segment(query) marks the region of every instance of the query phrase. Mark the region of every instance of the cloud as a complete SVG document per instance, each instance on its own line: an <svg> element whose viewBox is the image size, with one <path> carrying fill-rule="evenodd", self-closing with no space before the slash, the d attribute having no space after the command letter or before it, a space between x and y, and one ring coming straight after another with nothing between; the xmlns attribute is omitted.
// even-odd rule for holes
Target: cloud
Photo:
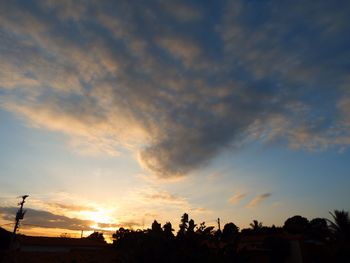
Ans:
<svg viewBox="0 0 350 263"><path fill-rule="evenodd" d="M163 37L158 40L159 45L166 50L172 55L176 58L183 60L183 63L188 67L192 64L193 64L195 59L199 56L201 51L199 47L194 43L192 41L179 38L171 37Z"/></svg>
<svg viewBox="0 0 350 263"><path fill-rule="evenodd" d="M63 106L60 102L48 101L49 106L44 103L40 105L35 105L31 104L23 105L12 104L7 102L3 104L4 108L26 118L31 126L37 128L45 128L49 130L62 132L70 136L71 140L71 145L78 150L81 148L80 152L87 154L91 154L106 153L110 155L118 155L117 147L118 143L113 139L108 139L109 135L107 133L115 131L108 131L108 127L103 121L96 116L86 115L79 116L79 112L70 112L69 105L67 105L66 112L58 109ZM89 106L85 103L82 103L82 107ZM89 125L94 126L94 128L89 128Z"/></svg>
<svg viewBox="0 0 350 263"><path fill-rule="evenodd" d="M183 1L172 1L170 2L165 1L161 2L161 7L165 9L168 13L181 22L186 22L197 21L203 17L203 13L201 12L200 7L195 7L188 4L190 3Z"/></svg>
<svg viewBox="0 0 350 263"><path fill-rule="evenodd" d="M191 213L200 214L207 213L211 213L212 211L208 209L201 207L195 207L197 208L192 208L190 209Z"/></svg>
<svg viewBox="0 0 350 263"><path fill-rule="evenodd" d="M75 218L72 218L61 215L54 214L47 211L27 208L25 218L22 223L24 227L29 227L29 228L33 227L50 228L58 228L72 230L90 230L93 222L88 220L83 220ZM13 221L18 208L14 207L0 207L1 214L3 219L6 220Z"/></svg>
<svg viewBox="0 0 350 263"><path fill-rule="evenodd" d="M14 113L31 127L64 133L73 149L85 154L107 154L117 156L126 148L134 152L142 167L161 178L181 177L206 165L224 150L237 148L251 141L280 142L289 147L316 150L332 147L348 147L350 141L346 86L348 82L347 62L350 56L347 47L349 43L346 33L348 4L338 5L324 0L317 4L298 2L292 5L284 3L258 3L251 5L243 1L229 2L225 5L206 5L198 6L182 2L170 4L151 0L147 4L126 1L78 3L77 8L72 8L72 1L52 2L33 1L30 9L13 2L1 2L0 31L0 107ZM218 15L212 18L206 15L214 12Z"/></svg>
<svg viewBox="0 0 350 263"><path fill-rule="evenodd" d="M262 194L258 196L257 196L252 200L248 203L247 207L251 207L249 208L255 207L261 204L263 201L271 196L271 193L266 193Z"/></svg>
<svg viewBox="0 0 350 263"><path fill-rule="evenodd" d="M345 96L338 102L337 106L341 112L342 118L343 123L341 123L345 126L350 127L350 114L349 116L350 108L350 94L347 94L347 96Z"/></svg>
<svg viewBox="0 0 350 263"><path fill-rule="evenodd" d="M246 194L244 193L238 193L234 195L229 198L228 201L231 204L235 204L239 203L242 199L246 197Z"/></svg>
<svg viewBox="0 0 350 263"><path fill-rule="evenodd" d="M76 212L83 211L96 211L96 208L90 206L71 204L66 204L51 202L46 205L49 207L49 208L57 211Z"/></svg>
<svg viewBox="0 0 350 263"><path fill-rule="evenodd" d="M99 223L97 224L97 228L106 229L113 229L122 228L120 227L132 229L140 228L144 227L144 225L140 223L133 221L123 221L117 224L113 223Z"/></svg>
<svg viewBox="0 0 350 263"><path fill-rule="evenodd" d="M187 206L188 204L187 200L185 198L174 195L166 191L161 191L153 192L151 189L151 191L143 193L141 193L141 197L144 201L149 202L154 202L171 205L182 206Z"/></svg>
<svg viewBox="0 0 350 263"><path fill-rule="evenodd" d="M81 19L83 14L86 10L87 6L85 4L84 6L84 1L68 0L63 0L58 2L53 0L49 0L42 3L45 9L47 9L51 11L54 11L60 19L66 20L68 19L77 20Z"/></svg>

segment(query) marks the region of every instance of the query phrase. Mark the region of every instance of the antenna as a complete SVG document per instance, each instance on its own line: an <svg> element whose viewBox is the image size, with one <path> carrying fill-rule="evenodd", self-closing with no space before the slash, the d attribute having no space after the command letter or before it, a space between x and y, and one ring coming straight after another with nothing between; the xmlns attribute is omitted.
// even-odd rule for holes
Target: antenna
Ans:
<svg viewBox="0 0 350 263"><path fill-rule="evenodd" d="M16 215L16 220L13 232L13 240L15 239L16 233L19 227L20 220L23 220L24 216L26 212L27 211L23 210L23 206L25 202L25 199L30 196L28 195L23 195L22 197L21 195L22 201L19 203L18 204L20 207L17 212Z"/></svg>

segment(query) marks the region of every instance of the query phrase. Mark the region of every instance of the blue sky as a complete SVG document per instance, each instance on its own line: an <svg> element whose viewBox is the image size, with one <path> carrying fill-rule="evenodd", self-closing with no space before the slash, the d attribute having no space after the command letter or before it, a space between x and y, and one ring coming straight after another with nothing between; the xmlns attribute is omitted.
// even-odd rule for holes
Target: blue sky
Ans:
<svg viewBox="0 0 350 263"><path fill-rule="evenodd" d="M171 221L176 225L182 213L187 212L197 221L205 221L211 225L218 216L225 222L232 221L243 227L256 218L268 225L282 224L287 217L297 214L313 217L326 217L332 209L348 209L350 179L348 173L350 134L350 89L349 85L350 45L348 18L350 5L344 1L200 1L109 1L1 1L0 6L0 115L1 169L0 176L2 220L6 223L11 217L16 195L30 193L26 231L37 234L52 229L54 224L38 229L29 226L45 216L53 222L58 215L65 223L56 231L101 228L112 230L120 226L147 227L155 217L162 222Z"/></svg>

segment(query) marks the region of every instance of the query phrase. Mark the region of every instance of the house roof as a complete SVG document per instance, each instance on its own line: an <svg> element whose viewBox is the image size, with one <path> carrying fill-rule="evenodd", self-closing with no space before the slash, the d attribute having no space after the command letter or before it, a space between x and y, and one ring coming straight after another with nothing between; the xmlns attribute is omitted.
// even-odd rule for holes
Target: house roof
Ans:
<svg viewBox="0 0 350 263"><path fill-rule="evenodd" d="M85 238L70 238L50 237L28 236L20 236L19 235L18 240L21 246L59 246L80 247L98 247L102 248L108 246L108 244Z"/></svg>

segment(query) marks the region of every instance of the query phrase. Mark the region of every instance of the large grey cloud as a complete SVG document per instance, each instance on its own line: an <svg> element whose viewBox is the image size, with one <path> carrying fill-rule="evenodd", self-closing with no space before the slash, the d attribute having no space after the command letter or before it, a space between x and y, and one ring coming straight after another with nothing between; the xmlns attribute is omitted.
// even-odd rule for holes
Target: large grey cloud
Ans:
<svg viewBox="0 0 350 263"><path fill-rule="evenodd" d="M25 217L22 222L22 226L31 228L33 227L52 228L56 228L72 230L82 230L80 229L88 230L92 229L91 226L94 222L92 221L79 219L77 218L72 218L61 215L58 215L47 211L27 208ZM14 221L14 218L18 209L19 208L13 207L0 207L1 217L5 220Z"/></svg>
<svg viewBox="0 0 350 263"><path fill-rule="evenodd" d="M163 177L183 175L207 163L224 149L255 139L268 141L282 138L292 147L319 148L349 144L349 123L345 112L349 79L347 72L350 55L347 48L350 41L346 34L348 28L347 17L348 4L336 5L326 1L315 3L296 2L291 5L277 1L269 3L223 2L213 6L198 6L192 4L186 8L186 1L167 3L155 1L140 3L91 1L87 3L67 1L32 2L32 5L14 1L1 3L0 50L0 106L25 118L33 126L63 132L69 136L73 146L116 154L124 147L137 151L140 163L146 168Z"/></svg>

